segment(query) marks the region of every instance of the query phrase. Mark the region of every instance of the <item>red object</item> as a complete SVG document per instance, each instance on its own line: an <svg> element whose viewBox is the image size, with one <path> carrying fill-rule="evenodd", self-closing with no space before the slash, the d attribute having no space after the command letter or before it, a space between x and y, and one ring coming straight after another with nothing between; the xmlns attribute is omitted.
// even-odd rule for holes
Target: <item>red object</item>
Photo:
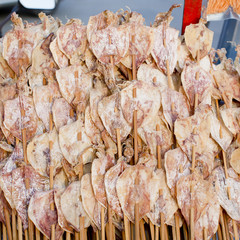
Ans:
<svg viewBox="0 0 240 240"><path fill-rule="evenodd" d="M182 28L182 34L184 34L186 26L190 25L188 24L193 24L198 23L201 16L202 0L185 0L184 7L183 19Z"/></svg>

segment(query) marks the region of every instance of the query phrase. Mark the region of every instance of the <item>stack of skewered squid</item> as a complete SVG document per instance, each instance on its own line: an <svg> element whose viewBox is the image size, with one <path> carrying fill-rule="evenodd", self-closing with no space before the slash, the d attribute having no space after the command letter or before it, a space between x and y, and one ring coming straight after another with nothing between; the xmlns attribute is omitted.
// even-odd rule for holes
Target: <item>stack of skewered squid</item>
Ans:
<svg viewBox="0 0 240 240"><path fill-rule="evenodd" d="M20 239L24 236L30 239L40 239L42 233L48 239L72 238L83 239L98 237L113 239L120 236L126 239L145 239L147 233L153 239L166 239L170 236L178 240L188 235L193 239L209 239L218 234L219 239L239 238L240 230L240 106L240 78L239 49L235 61L226 58L226 51L211 49L213 32L206 28L203 21L187 27L184 36L179 36L179 32L170 26L172 6L168 13L158 13L152 26L145 26L142 14L121 10L116 13L105 11L90 18L86 27L79 19L71 19L64 25L58 20L44 14L39 15L41 23L24 23L15 12L12 16L13 27L0 41L0 210L3 238ZM216 55L220 62L216 65Z"/></svg>

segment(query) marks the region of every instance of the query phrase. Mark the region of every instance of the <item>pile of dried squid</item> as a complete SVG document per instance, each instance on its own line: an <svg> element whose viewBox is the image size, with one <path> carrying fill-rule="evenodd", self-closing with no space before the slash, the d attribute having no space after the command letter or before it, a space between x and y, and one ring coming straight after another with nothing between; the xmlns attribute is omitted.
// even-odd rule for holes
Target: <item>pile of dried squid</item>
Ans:
<svg viewBox="0 0 240 240"><path fill-rule="evenodd" d="M158 13L152 26L145 26L142 14L121 10L116 13L107 10L90 18L86 27L79 19L71 19L64 26L59 20L39 13L41 23L23 22L15 12L12 16L13 27L0 41L0 211L3 239L40 239L42 235L49 239L100 239L134 239L169 239L209 239L218 235L219 239L239 239L240 227L240 121L239 47L236 60L227 59L225 50L212 50L213 32L206 28L203 21L187 27L184 36L179 36L179 32L170 26L172 10L178 6L174 6L166 13Z"/></svg>

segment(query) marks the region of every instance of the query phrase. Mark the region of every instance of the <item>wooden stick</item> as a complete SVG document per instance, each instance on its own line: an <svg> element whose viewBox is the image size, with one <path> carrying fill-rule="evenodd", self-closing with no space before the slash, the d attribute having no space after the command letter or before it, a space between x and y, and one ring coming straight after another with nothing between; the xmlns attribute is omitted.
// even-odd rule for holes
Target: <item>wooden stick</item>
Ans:
<svg viewBox="0 0 240 240"><path fill-rule="evenodd" d="M194 222L194 210L193 205L191 200L190 215L190 239L193 240L194 240L194 227L195 229ZM192 148L192 170L191 168L192 173L194 172L195 168L195 158L196 152L195 145L193 145ZM198 105L198 93L195 93L194 105L194 109L196 109ZM198 48L197 55L197 62L199 65L200 57L200 52ZM190 194L192 195L193 189L194 187L192 182L191 181L190 190ZM199 72L197 72L196 75L196 79L198 82L199 78ZM193 133L196 133L196 129L194 127ZM192 196L191 197L192 200Z"/></svg>
<svg viewBox="0 0 240 240"><path fill-rule="evenodd" d="M108 219L109 223L108 221L109 225L109 239L112 240L113 238L113 226L112 215L112 211L109 205L108 206Z"/></svg>
<svg viewBox="0 0 240 240"><path fill-rule="evenodd" d="M136 61L136 55L134 54L132 54L132 74L133 80L136 80L137 78ZM132 38L132 42L134 45L135 41L135 37L133 34Z"/></svg>
<svg viewBox="0 0 240 240"><path fill-rule="evenodd" d="M48 239L44 234L43 237L44 240L48 240Z"/></svg>
<svg viewBox="0 0 240 240"><path fill-rule="evenodd" d="M119 158L123 157L122 156L122 149L120 135L120 130L118 127L116 130L117 141L118 157ZM130 240L130 230L129 221L125 214L124 215L124 222L125 234L125 238L126 240ZM115 110L116 113L118 111L116 107Z"/></svg>
<svg viewBox="0 0 240 240"><path fill-rule="evenodd" d="M133 240L134 238L134 226L132 222L130 223L131 231L131 239Z"/></svg>
<svg viewBox="0 0 240 240"><path fill-rule="evenodd" d="M128 219L124 213L124 224L125 234L125 238L126 240L130 240L130 224Z"/></svg>
<svg viewBox="0 0 240 240"><path fill-rule="evenodd" d="M132 73L131 69L127 68L128 76L128 80L131 81L133 79L132 74Z"/></svg>
<svg viewBox="0 0 240 240"><path fill-rule="evenodd" d="M166 59L167 76L168 80L168 85L170 89L174 90L174 87L170 72L169 61L169 59ZM175 223L176 235L176 239L179 240L180 240L180 232L179 221L179 217L176 213L174 214L175 218ZM166 48L166 39L164 35L163 43L165 48ZM174 102L173 101L171 105L171 109L173 112L175 105L174 107Z"/></svg>
<svg viewBox="0 0 240 240"><path fill-rule="evenodd" d="M165 226L164 219L164 215L161 211L160 216L161 227L160 230L160 238L163 239L164 239L165 232L165 228L164 224ZM160 145L157 145L157 166L160 170L162 168L161 157L161 150ZM160 127L158 123L156 126L156 131L160 131ZM162 195L162 189L160 189L159 194L160 195Z"/></svg>
<svg viewBox="0 0 240 240"><path fill-rule="evenodd" d="M108 228L109 232L109 239L112 240L113 238L113 229L114 227L112 219L112 211L109 205L107 206L108 210L108 216L109 230ZM119 136L117 136L117 141L118 150L121 151L121 144L120 135L120 131L117 131L117 135L119 134ZM112 54L110 57L111 67L112 65L113 78L114 76L114 62ZM111 39L109 35L109 44L111 44ZM116 108L115 109L116 111Z"/></svg>
<svg viewBox="0 0 240 240"><path fill-rule="evenodd" d="M220 208L220 222L222 230L222 234L223 240L227 240L226 234L226 230L223 216L222 208Z"/></svg>
<svg viewBox="0 0 240 240"><path fill-rule="evenodd" d="M16 210L14 209L12 209L12 226L13 240L17 239L17 232L16 217Z"/></svg>
<svg viewBox="0 0 240 240"><path fill-rule="evenodd" d="M230 240L230 236L228 227L227 220L226 216L224 216L226 214L223 213L224 225L225 225L226 235L226 239L229 240Z"/></svg>
<svg viewBox="0 0 240 240"><path fill-rule="evenodd" d="M133 120L134 136L134 163L137 164L138 160L138 142L137 127L137 110L134 110L133 115ZM136 88L134 88L133 91L133 98L136 98Z"/></svg>
<svg viewBox="0 0 240 240"><path fill-rule="evenodd" d="M116 230L114 224L113 227L113 240L116 240ZM125 236L124 235L124 237L125 237Z"/></svg>
<svg viewBox="0 0 240 240"><path fill-rule="evenodd" d="M22 240L23 239L22 224L21 218L20 218L18 214L17 218L18 226L18 240Z"/></svg>
<svg viewBox="0 0 240 240"><path fill-rule="evenodd" d="M139 205L137 202L135 205L135 239L138 240L140 239L140 235L139 228L140 227L139 224L140 220L139 222ZM139 184L137 180L136 183L137 186Z"/></svg>
<svg viewBox="0 0 240 240"><path fill-rule="evenodd" d="M22 141L23 147L24 161L27 165L28 164L27 153L27 146L26 129L24 128L22 128ZM25 110L23 109L20 97L19 96L20 105L21 119L25 117ZM25 178L25 183L26 189L29 189L30 187L30 182L28 178ZM25 239L28 239L28 231L26 228L24 231L25 235ZM32 234L33 229L30 229L31 232L30 233L31 238L33 233ZM29 218L29 222L31 221Z"/></svg>
<svg viewBox="0 0 240 240"><path fill-rule="evenodd" d="M159 227L157 226L155 226L155 238L153 238L151 239L159 240Z"/></svg>
<svg viewBox="0 0 240 240"><path fill-rule="evenodd" d="M222 229L222 234L223 240L226 240L227 238L226 228L225 225L222 210L222 208L220 208L220 221ZM224 168L226 179L228 175L227 170L226 156L224 151L222 150L223 160L224 164ZM219 106L218 100L216 98L215 102L216 106L217 119L218 117L219 123L221 120ZM222 133L222 129L220 124L219 134L221 139L223 137ZM217 81L213 73L213 78L218 88L219 88ZM213 69L213 65L211 57L209 57L210 61L211 68ZM219 226L218 232L220 235L221 231L220 227ZM225 99L224 97L223 95L223 99ZM229 187L228 190L229 192Z"/></svg>
<svg viewBox="0 0 240 240"><path fill-rule="evenodd" d="M194 209L192 205L192 201L191 200L190 215L190 239L192 240L196 239L194 237L194 226L195 228L194 223ZM190 190L191 195L193 191L193 184L191 181ZM191 198L192 200L192 195Z"/></svg>
<svg viewBox="0 0 240 240"><path fill-rule="evenodd" d="M8 211L6 207L4 207L4 213L6 224L7 232L8 236L8 240L12 240L12 233L11 229L10 216Z"/></svg>
<svg viewBox="0 0 240 240"><path fill-rule="evenodd" d="M25 236L25 240L26 240L30 239L28 237L28 229L25 229L24 232Z"/></svg>
<svg viewBox="0 0 240 240"><path fill-rule="evenodd" d="M125 235L125 230L123 230L122 233L122 240L126 240Z"/></svg>
<svg viewBox="0 0 240 240"><path fill-rule="evenodd" d="M209 239L207 237L207 230L204 226L203 231L203 239L205 240Z"/></svg>
<svg viewBox="0 0 240 240"><path fill-rule="evenodd" d="M23 150L24 156L24 160L28 165L27 154L27 148L26 133L26 129L22 129L22 137L23 143L22 141L23 145Z"/></svg>
<svg viewBox="0 0 240 240"><path fill-rule="evenodd" d="M105 230L104 215L104 208L102 205L101 210L101 234L102 240L105 240Z"/></svg>
<svg viewBox="0 0 240 240"><path fill-rule="evenodd" d="M71 240L71 234L68 232L66 232L66 240Z"/></svg>
<svg viewBox="0 0 240 240"><path fill-rule="evenodd" d="M225 175L226 179L228 179L227 164L225 151L222 149L223 160L224 166ZM232 219L233 228L234 232L234 236L235 240L239 240L239 237L236 223L234 219ZM220 120L220 113L219 106L220 105L216 104L217 115L219 118L219 122ZM231 200L230 187L229 185L227 188L227 192L229 200ZM221 125L220 128L221 130Z"/></svg>
<svg viewBox="0 0 240 240"><path fill-rule="evenodd" d="M29 238L30 240L34 240L34 226L31 220L29 218Z"/></svg>
<svg viewBox="0 0 240 240"><path fill-rule="evenodd" d="M219 240L223 240L221 230L220 225L219 223L217 231L218 239Z"/></svg>
<svg viewBox="0 0 240 240"><path fill-rule="evenodd" d="M169 61L167 58L166 61L167 71L168 85L170 89L174 89L174 87L170 73L169 66Z"/></svg>
<svg viewBox="0 0 240 240"><path fill-rule="evenodd" d="M122 149L120 135L120 130L118 127L116 130L117 142L118 156L118 158L121 158L122 156Z"/></svg>
<svg viewBox="0 0 240 240"><path fill-rule="evenodd" d="M154 239L154 233L155 235L154 230L154 226L152 222L150 220L149 223L150 229L151 239ZM157 227L157 226L156 225L156 227Z"/></svg>
<svg viewBox="0 0 240 240"><path fill-rule="evenodd" d="M234 219L232 219L232 222L234 234L234 238L235 240L239 240L239 236L237 227L236 223ZM227 189L228 193L228 197L230 201L231 199L230 188L228 185ZM228 176L229 175L226 175L226 179ZM226 162L226 157L225 160Z"/></svg>
<svg viewBox="0 0 240 240"><path fill-rule="evenodd" d="M2 236L3 232L2 231L2 227L3 223L1 221L0 223L0 238Z"/></svg>
<svg viewBox="0 0 240 240"><path fill-rule="evenodd" d="M52 163L50 159L50 165L49 169L50 171L49 175L50 181L50 189L53 189L54 179L54 165L53 167ZM50 110L49 117L49 131L52 131L53 129L53 119L51 111ZM51 240L55 240L55 224L52 224L51 227ZM56 210L55 209L54 203L53 201L50 205L51 212L52 211ZM49 147L51 153L53 146L53 142L51 141L49 141ZM52 95L50 95L49 102L51 105L52 101Z"/></svg>
<svg viewBox="0 0 240 240"><path fill-rule="evenodd" d="M161 149L160 145L157 145L157 166L160 170L162 168L161 153ZM156 126L156 131L160 131L160 127L158 123Z"/></svg>
<svg viewBox="0 0 240 240"><path fill-rule="evenodd" d="M35 232L36 240L40 240L40 232L36 226L35 228Z"/></svg>
<svg viewBox="0 0 240 240"><path fill-rule="evenodd" d="M166 65L167 71L168 85L170 89L174 89L174 87L171 76L170 72L169 63L169 59L166 59ZM166 40L165 35L163 39L163 44L166 49Z"/></svg>
<svg viewBox="0 0 240 240"><path fill-rule="evenodd" d="M168 228L166 224L165 223L164 228L165 235L164 235L166 240L168 240L169 239Z"/></svg>
<svg viewBox="0 0 240 240"><path fill-rule="evenodd" d="M186 223L185 221L183 224L183 230L184 240L188 240L188 233Z"/></svg>
<svg viewBox="0 0 240 240"><path fill-rule="evenodd" d="M170 228L172 229L172 234L173 240L176 240L176 232L174 228L175 227Z"/></svg>
<svg viewBox="0 0 240 240"><path fill-rule="evenodd" d="M80 217L80 238L81 240L85 240L85 236L84 221L84 216Z"/></svg>
<svg viewBox="0 0 240 240"><path fill-rule="evenodd" d="M80 234L81 240L85 240L84 225L84 216L80 216L79 219L80 230ZM79 181L80 181L83 175L83 165L82 156L80 156L79 159L80 166L79 175ZM80 131L77 135L78 142L79 141L83 140L82 139L82 134Z"/></svg>
<svg viewBox="0 0 240 240"><path fill-rule="evenodd" d="M141 240L146 240L145 231L144 225L144 221L142 218L140 221L140 228Z"/></svg>
<svg viewBox="0 0 240 240"><path fill-rule="evenodd" d="M55 225L53 225L55 224L51 225L51 240L54 240L55 238Z"/></svg>
<svg viewBox="0 0 240 240"><path fill-rule="evenodd" d="M79 235L77 231L75 231L74 234L74 240L80 240L79 237Z"/></svg>
<svg viewBox="0 0 240 240"><path fill-rule="evenodd" d="M138 160L138 143L137 126L137 110L134 110L133 115L133 119L134 137L134 163L137 164ZM138 240L140 238L139 231L139 204L137 201L135 204L135 238L136 239ZM136 88L134 88L133 91L133 98L136 98ZM138 186L139 184L139 180L137 177L135 184L136 185Z"/></svg>
<svg viewBox="0 0 240 240"><path fill-rule="evenodd" d="M179 216L176 212L174 216L175 216L176 233L176 239L179 240L180 240L181 236L180 235L180 231L179 220Z"/></svg>
<svg viewBox="0 0 240 240"><path fill-rule="evenodd" d="M239 240L238 228L237 227L235 220L232 219L234 234L234 238L235 240Z"/></svg>
<svg viewBox="0 0 240 240"><path fill-rule="evenodd" d="M3 240L7 240L7 230L5 225L3 224L2 223L3 233Z"/></svg>
<svg viewBox="0 0 240 240"><path fill-rule="evenodd" d="M160 240L165 239L165 229L164 216L162 212L160 214L161 227L160 228L160 239L162 239Z"/></svg>

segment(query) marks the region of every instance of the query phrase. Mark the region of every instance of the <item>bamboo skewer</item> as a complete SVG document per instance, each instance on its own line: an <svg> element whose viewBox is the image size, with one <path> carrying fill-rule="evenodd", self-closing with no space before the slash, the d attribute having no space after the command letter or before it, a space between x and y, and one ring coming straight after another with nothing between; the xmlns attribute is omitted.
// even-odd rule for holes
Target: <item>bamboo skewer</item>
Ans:
<svg viewBox="0 0 240 240"><path fill-rule="evenodd" d="M176 232L174 228L172 226L172 236L173 240L176 240Z"/></svg>
<svg viewBox="0 0 240 240"><path fill-rule="evenodd" d="M219 240L223 240L222 235L221 228L220 230L220 225L218 225L217 233L218 237Z"/></svg>
<svg viewBox="0 0 240 240"><path fill-rule="evenodd" d="M2 224L4 223L0 222L0 236L2 236Z"/></svg>
<svg viewBox="0 0 240 240"><path fill-rule="evenodd" d="M13 238L14 240L17 239L17 232L16 217L16 210L14 209L12 209L12 228Z"/></svg>
<svg viewBox="0 0 240 240"><path fill-rule="evenodd" d="M30 239L28 237L28 230L26 228L24 231L25 236L25 240L26 240Z"/></svg>
<svg viewBox="0 0 240 240"><path fill-rule="evenodd" d="M122 150L121 141L120 134L120 130L118 127L116 130L117 142L118 156L119 160L122 156ZM125 234L125 238L126 240L130 240L130 232L129 221L125 214L124 215L124 222ZM115 110L116 113L118 111L116 107Z"/></svg>
<svg viewBox="0 0 240 240"><path fill-rule="evenodd" d="M50 171L49 175L50 181L50 189L53 189L53 183L54 177L53 172L54 168L50 160L50 165L49 169ZM49 131L51 132L53 129L53 120L51 111L50 110L49 117ZM52 224L51 227L51 240L55 240L55 224ZM55 209L54 203L53 201L50 205L51 212L52 211L56 210ZM49 147L51 153L53 146L53 142L51 141L49 141ZM52 94L49 99L49 102L51 105L52 101Z"/></svg>
<svg viewBox="0 0 240 240"><path fill-rule="evenodd" d="M78 232L75 231L74 234L74 240L79 240L79 236Z"/></svg>
<svg viewBox="0 0 240 240"><path fill-rule="evenodd" d="M138 143L137 124L137 110L135 109L133 113L133 127L134 135L133 133L134 143L134 164L137 164L138 160ZM140 239L140 235L139 214L139 203L137 202L136 201L134 210L135 212L135 239ZM136 58L135 54L132 54L132 72L133 80L135 80L137 79L136 68ZM136 92L136 88L134 88L133 91L133 98L136 98L137 94ZM139 179L137 178L135 182L135 185L139 186ZM134 45L135 41L135 37L133 34L132 38L132 42Z"/></svg>
<svg viewBox="0 0 240 240"><path fill-rule="evenodd" d="M84 217L82 217L84 216L80 217L80 239L83 240L88 239L86 238L85 237L84 221Z"/></svg>
<svg viewBox="0 0 240 240"><path fill-rule="evenodd" d="M137 126L137 110L134 110L133 115L133 120L134 138L134 163L137 164L138 160L138 143ZM140 239L139 224L139 202L135 203L135 239ZM134 88L133 91L133 98L136 98L136 88ZM136 178L135 185L139 186L139 180L140 179Z"/></svg>
<svg viewBox="0 0 240 240"><path fill-rule="evenodd" d="M80 216L79 218L80 232L80 236L79 236L81 240L85 240L84 225L84 216ZM79 172L79 181L80 181L83 175L83 163L81 155L79 158L80 169ZM77 136L79 142L80 141L82 140L82 134L80 131Z"/></svg>
<svg viewBox="0 0 240 240"><path fill-rule="evenodd" d="M229 240L230 240L230 237L229 234L230 236L227 222L227 220L226 216L224 216L225 215L223 212L223 217L225 227L226 231L226 239Z"/></svg>
<svg viewBox="0 0 240 240"><path fill-rule="evenodd" d="M132 76L133 80L136 80L137 79L137 75L136 62L136 55L132 53ZM133 34L132 38L132 42L134 45L135 41L135 37Z"/></svg>
<svg viewBox="0 0 240 240"><path fill-rule="evenodd" d="M3 232L3 240L7 240L7 230L5 224L2 224Z"/></svg>
<svg viewBox="0 0 240 240"><path fill-rule="evenodd" d="M40 232L37 228L36 226L35 229L36 240L40 240Z"/></svg>
<svg viewBox="0 0 240 240"><path fill-rule="evenodd" d="M159 227L158 226L155 226L155 238L154 238L155 240L159 240ZM153 239L153 238L152 239Z"/></svg>
<svg viewBox="0 0 240 240"><path fill-rule="evenodd" d="M236 223L234 219L232 219L232 223L234 232L234 236L235 240L239 240L239 237ZM226 160L226 156L224 151L222 150L223 160L224 162L225 176L227 180L228 178L227 165ZM229 200L231 200L230 188L228 185L227 190Z"/></svg>
<svg viewBox="0 0 240 240"><path fill-rule="evenodd" d="M207 237L207 230L204 226L203 231L203 239L205 240L209 239Z"/></svg>
<svg viewBox="0 0 240 240"><path fill-rule="evenodd" d="M30 240L34 240L34 226L31 220L29 218L29 238Z"/></svg>
<svg viewBox="0 0 240 240"><path fill-rule="evenodd" d="M174 90L174 86L172 80L170 72L169 64L169 60L167 57L166 61L167 75L168 81L168 85L170 89ZM179 222L179 218L178 214L174 214L175 220L176 237L177 240L180 240L180 231ZM165 35L163 39L163 44L166 49L166 40ZM172 112L174 109L174 102L172 102L171 107Z"/></svg>
<svg viewBox="0 0 240 240"><path fill-rule="evenodd" d="M104 207L101 207L101 234L102 240L105 240L105 229L104 216L105 216L104 211Z"/></svg>
<svg viewBox="0 0 240 240"><path fill-rule="evenodd" d="M144 225L144 221L142 218L140 221L140 232L141 240L146 240L145 231Z"/></svg>
<svg viewBox="0 0 240 240"><path fill-rule="evenodd" d="M151 221L149 221L150 231L151 239L154 239L154 233L155 235L154 230L155 232L154 226Z"/></svg>
<svg viewBox="0 0 240 240"><path fill-rule="evenodd" d="M109 239L112 240L113 238L113 229L114 227L112 219L112 211L109 205L107 206L108 212L108 216L109 230L108 228L109 232ZM115 132L117 133L117 143L118 151L121 151L121 146L120 133L119 131ZM114 62L112 54L110 57L110 61L112 69L113 79L114 77ZM109 36L109 44L111 44L111 39ZM116 108L115 109L116 111Z"/></svg>
<svg viewBox="0 0 240 240"><path fill-rule="evenodd" d="M66 232L66 240L71 240L71 234L68 232Z"/></svg>
<svg viewBox="0 0 240 240"><path fill-rule="evenodd" d="M66 240L71 240L71 233L67 231L66 234ZM70 114L69 112L71 118L75 117L74 116L74 111L72 107L70 110Z"/></svg>
<svg viewBox="0 0 240 240"><path fill-rule="evenodd" d="M165 234L166 235L164 235L166 240L170 239L169 238L168 229L167 225L163 226L166 228L164 230Z"/></svg>
<svg viewBox="0 0 240 240"><path fill-rule="evenodd" d="M26 129L24 128L22 128L22 141L23 147L24 161L27 165L28 164L27 153L27 146ZM21 101L20 96L19 97L20 106L21 118L24 118L25 116L25 110L23 109ZM26 189L29 189L30 185L29 185L30 183L28 178L25 178L25 185ZM24 230L25 238L26 239L28 239L28 230L26 229ZM29 218L29 222L31 221ZM31 235L32 237L32 234Z"/></svg>
<svg viewBox="0 0 240 240"><path fill-rule="evenodd" d="M191 181L190 190L191 205L190 210L190 239L193 240L194 240L194 227L195 229L194 222L194 210L192 202L192 195L193 189L194 187L192 182ZM193 145L192 148L192 166L191 170L193 174L195 170L195 155L196 151L195 149L195 145ZM198 93L195 93L195 97L194 108L195 110L198 105ZM200 52L198 48L197 55L197 64L199 64L200 58ZM198 82L199 78L199 72L197 72L196 75L196 79ZM196 133L196 129L194 127L193 133Z"/></svg>
<svg viewBox="0 0 240 240"><path fill-rule="evenodd" d="M225 222L224 221L222 209L220 207L220 222L222 230L222 234L223 240L227 240L226 233ZM221 230L220 227L219 230Z"/></svg>
<svg viewBox="0 0 240 240"><path fill-rule="evenodd" d="M187 229L186 222L183 222L183 232L184 240L188 240L189 238L188 237L188 233Z"/></svg>
<svg viewBox="0 0 240 240"><path fill-rule="evenodd" d="M222 148L222 153L224 166L224 170L226 179L228 179L227 164L226 159L226 155L224 150ZM232 219L233 228L234 232L234 236L235 240L239 240L239 237L236 223L234 219ZM217 116L219 121L221 120L220 116L220 112L219 107L218 100L216 100L216 108ZM229 200L231 200L230 188L228 185L227 190L227 192ZM222 131L221 126L220 124L220 132L219 130L220 138L224 137L222 135ZM213 68L213 64L211 59L210 57L210 62L211 68ZM213 77L217 85L217 82L215 77L213 74ZM224 236L225 238L225 234L224 232ZM228 109L228 106L227 107Z"/></svg>
<svg viewBox="0 0 240 240"><path fill-rule="evenodd" d="M12 240L12 234L10 221L10 217L9 212L5 206L4 208L4 213L6 224L7 233L8 237L9 240Z"/></svg>
<svg viewBox="0 0 240 240"><path fill-rule="evenodd" d="M125 234L125 238L126 240L130 240L130 224L128 219L124 213L124 224Z"/></svg>
<svg viewBox="0 0 240 240"><path fill-rule="evenodd" d="M161 240L165 238L164 235L165 237L165 226L164 219L164 215L161 211L160 216L160 220L161 224L160 231L160 238ZM158 169L161 169L162 167L161 153L161 149L160 145L157 145L157 165ZM158 123L156 126L156 131L160 131L160 127ZM162 189L160 189L159 194L160 195L162 195Z"/></svg>

